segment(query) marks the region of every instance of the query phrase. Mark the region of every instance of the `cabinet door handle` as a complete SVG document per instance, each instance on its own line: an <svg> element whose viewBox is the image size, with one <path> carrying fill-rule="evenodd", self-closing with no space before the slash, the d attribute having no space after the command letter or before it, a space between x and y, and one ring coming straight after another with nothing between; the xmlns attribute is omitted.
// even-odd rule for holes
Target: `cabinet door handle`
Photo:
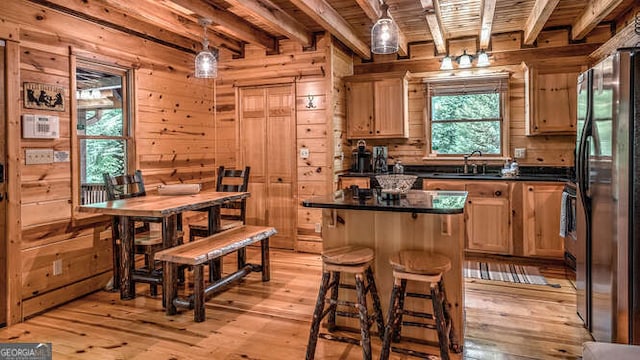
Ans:
<svg viewBox="0 0 640 360"><path fill-rule="evenodd" d="M494 195L498 197L502 195L502 192L500 190L497 190L497 192L496 190L494 194L496 194Z"/></svg>

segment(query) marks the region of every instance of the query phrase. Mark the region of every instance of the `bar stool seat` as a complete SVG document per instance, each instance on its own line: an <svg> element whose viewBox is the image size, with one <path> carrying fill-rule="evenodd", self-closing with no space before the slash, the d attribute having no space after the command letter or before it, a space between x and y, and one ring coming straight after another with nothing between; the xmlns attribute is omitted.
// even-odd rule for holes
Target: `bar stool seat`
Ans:
<svg viewBox="0 0 640 360"><path fill-rule="evenodd" d="M369 333L371 325L375 320L381 340L384 333L384 322L379 298L371 266L375 257L373 250L367 247L355 246L345 246L327 250L322 253L323 267L322 281L314 311L306 354L306 360L314 359L318 337L330 340L342 341L362 346L363 359L371 359L371 345ZM319 333L321 320L328 315L328 328L330 332L336 330L336 316L343 316L355 318L359 318L361 338L356 339ZM347 301L338 299L339 289L356 289L357 302ZM355 276L355 286L340 283L340 273L347 273ZM369 315L366 297L369 293L373 304L374 315ZM342 307L348 307L357 311L338 311L338 305ZM330 297L326 296L330 289Z"/></svg>
<svg viewBox="0 0 640 360"><path fill-rule="evenodd" d="M391 351L420 357L429 358L429 354L398 347L391 347L391 341L397 342L401 341L401 334L402 326L413 326L437 331L441 359L448 360L450 347L455 353L461 351L457 340L454 335L453 324L448 309L449 305L446 298L443 280L443 274L451 269L451 260L442 254L419 250L403 250L390 257L389 262L393 270L394 284L390 301L390 306L380 360L387 360ZM433 307L433 314L404 309L405 297L410 297L424 299L430 299ZM415 281L429 284L430 294L406 292L407 281ZM403 314L421 320L419 321L403 321Z"/></svg>

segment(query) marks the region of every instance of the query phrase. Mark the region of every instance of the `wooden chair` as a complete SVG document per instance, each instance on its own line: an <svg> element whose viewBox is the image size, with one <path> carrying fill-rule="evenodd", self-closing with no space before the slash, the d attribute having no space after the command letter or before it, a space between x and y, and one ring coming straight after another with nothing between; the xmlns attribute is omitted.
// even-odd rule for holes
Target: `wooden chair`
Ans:
<svg viewBox="0 0 640 360"><path fill-rule="evenodd" d="M161 267L155 265L154 256L156 252L163 249L162 229L151 229L150 222L161 222L161 219L145 219L136 220L136 234L134 242L135 246L135 252L138 254L144 254L145 267L135 271L150 275L155 271L159 271ZM143 179L140 170L136 170L134 174L118 176L112 176L107 173L103 174L107 195L108 201L137 197L146 195ZM113 217L112 222L113 258L115 268L120 269L120 246L119 221L118 217ZM157 285L154 283L150 283L150 291L152 296L157 296ZM119 274L114 274L114 283L115 287L119 286ZM181 221L179 216L178 221L178 230L181 230ZM179 231L177 236L181 236Z"/></svg>
<svg viewBox="0 0 640 360"><path fill-rule="evenodd" d="M223 192L247 192L250 172L250 167L246 166L243 170L225 169L224 166L220 166L217 175L216 191ZM221 206L221 223L218 232L223 231L246 224L245 223L246 215L246 199L237 201ZM205 237L209 236L208 231L208 224L206 220L205 221L197 222L189 224L189 240L192 241L197 237Z"/></svg>

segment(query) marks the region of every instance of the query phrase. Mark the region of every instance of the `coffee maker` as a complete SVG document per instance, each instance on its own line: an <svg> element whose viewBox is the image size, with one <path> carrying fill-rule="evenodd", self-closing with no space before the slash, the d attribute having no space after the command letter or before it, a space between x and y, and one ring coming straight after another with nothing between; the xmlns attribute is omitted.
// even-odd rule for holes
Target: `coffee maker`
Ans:
<svg viewBox="0 0 640 360"><path fill-rule="evenodd" d="M371 151L366 149L366 144L364 140L359 140L357 143L357 149L354 149L352 153L352 161L351 172L366 173L372 172L372 155Z"/></svg>

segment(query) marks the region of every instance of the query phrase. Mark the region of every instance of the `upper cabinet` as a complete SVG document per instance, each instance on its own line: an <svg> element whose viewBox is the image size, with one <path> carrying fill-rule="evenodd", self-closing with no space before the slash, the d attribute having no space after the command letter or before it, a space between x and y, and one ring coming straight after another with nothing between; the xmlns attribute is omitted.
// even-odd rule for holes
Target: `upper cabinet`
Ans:
<svg viewBox="0 0 640 360"><path fill-rule="evenodd" d="M401 138L408 138L408 73L393 73L391 74L369 74L365 76L354 76L345 79L346 85L347 107L347 139Z"/></svg>
<svg viewBox="0 0 640 360"><path fill-rule="evenodd" d="M579 68L569 68L545 67L537 66L524 66L525 75L526 101L525 113L527 118L526 125L526 135L570 135L576 133L577 81L580 70Z"/></svg>

